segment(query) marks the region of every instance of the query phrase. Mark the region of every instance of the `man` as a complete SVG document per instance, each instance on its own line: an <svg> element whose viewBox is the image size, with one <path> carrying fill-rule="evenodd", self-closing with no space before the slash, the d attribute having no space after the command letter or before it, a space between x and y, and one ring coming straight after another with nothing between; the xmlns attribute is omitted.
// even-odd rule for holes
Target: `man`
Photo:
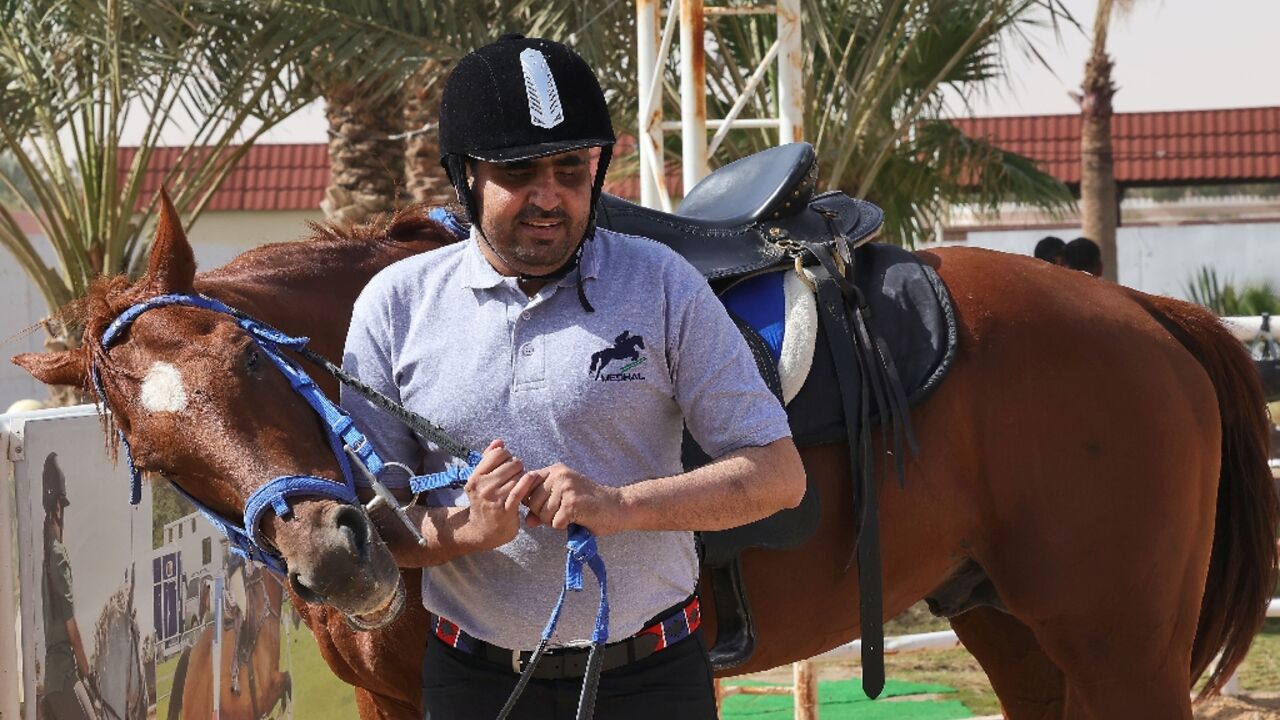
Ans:
<svg viewBox="0 0 1280 720"><path fill-rule="evenodd" d="M91 717L92 708L82 682L89 679L90 668L74 612L71 568L63 541L64 513L69 501L66 492L66 482L55 452L46 457L43 469L42 503L45 510L43 608L45 635L45 652L42 694L40 699L41 717L57 720L77 720Z"/></svg>
<svg viewBox="0 0 1280 720"><path fill-rule="evenodd" d="M1099 246L1088 238L1078 237L1065 245L1062 252L1062 264L1069 268L1087 273L1096 277L1101 277L1103 273L1103 263Z"/></svg>
<svg viewBox="0 0 1280 720"><path fill-rule="evenodd" d="M705 646L696 634L698 564L691 531L730 528L799 504L805 477L782 409L760 379L745 343L702 277L680 257L656 242L594 228L594 211L615 140L602 91L591 69L564 45L515 35L477 50L459 61L443 92L440 127L442 160L472 224L469 240L397 263L373 279L356 304L346 345L345 366L378 389L432 419L465 444L485 450L464 491L436 494L412 513L429 542L424 550L393 535L389 541L402 566L424 566L422 594L433 620L422 672L426 718L495 717L537 642L564 580L565 529L573 522L594 532L609 573L610 633L596 708L597 718L715 718L715 704ZM572 718L596 610L594 592L570 594L547 656L514 711L521 718ZM437 470L443 459L399 424L352 393L342 401L384 456ZM715 461L697 471L681 472L681 421Z"/></svg>
<svg viewBox="0 0 1280 720"><path fill-rule="evenodd" d="M1060 264L1061 254L1065 245L1063 240L1055 236L1046 236L1037 243L1034 250L1034 257L1041 260L1054 264Z"/></svg>

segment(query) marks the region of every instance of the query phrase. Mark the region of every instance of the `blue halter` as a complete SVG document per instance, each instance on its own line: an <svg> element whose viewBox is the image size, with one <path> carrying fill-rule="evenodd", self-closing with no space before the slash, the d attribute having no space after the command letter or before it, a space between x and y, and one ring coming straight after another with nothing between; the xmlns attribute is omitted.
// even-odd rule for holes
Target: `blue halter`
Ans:
<svg viewBox="0 0 1280 720"><path fill-rule="evenodd" d="M146 311L164 306L181 305L209 310L232 317L289 381L292 387L321 417L331 449L342 472L342 481L306 475L288 475L275 478L253 492L246 502L242 525L222 517L176 484L172 485L227 537L234 553L260 563L283 575L287 568L284 558L261 536L259 526L262 515L269 510L284 519L292 512L290 497L326 497L347 504L358 505L353 474L344 446L352 448L373 474L379 473L385 465L370 443L343 410L327 398L310 377L282 352L282 348L297 350L305 346L309 338L290 336L244 315L214 299L199 295L171 294L155 297L131 307L114 320L103 333L101 344L105 350L118 342L131 323ZM141 499L140 474L134 463L129 443L121 430L120 437L130 472L130 504L137 504ZM91 373L99 397L105 405L106 399L99 371L95 364Z"/></svg>

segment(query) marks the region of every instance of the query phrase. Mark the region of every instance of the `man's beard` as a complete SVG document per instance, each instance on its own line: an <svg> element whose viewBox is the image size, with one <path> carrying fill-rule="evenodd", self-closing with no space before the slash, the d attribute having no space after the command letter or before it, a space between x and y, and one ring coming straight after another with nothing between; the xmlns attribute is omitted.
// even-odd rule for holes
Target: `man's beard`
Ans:
<svg viewBox="0 0 1280 720"><path fill-rule="evenodd" d="M510 229L510 235L505 236L495 232L499 228L483 227L491 243L496 237L508 240L498 245L498 250L506 260L521 264L525 268L510 268L516 271L535 268L543 272L553 272L571 259L578 245L584 238L587 223L585 219L576 224L562 208L547 213L533 208L527 208L516 216ZM521 223L540 220L552 220L559 221L566 234L565 238L550 244L542 244L537 242L523 243L516 240L521 229ZM548 257L548 252L554 250L559 251L555 257Z"/></svg>

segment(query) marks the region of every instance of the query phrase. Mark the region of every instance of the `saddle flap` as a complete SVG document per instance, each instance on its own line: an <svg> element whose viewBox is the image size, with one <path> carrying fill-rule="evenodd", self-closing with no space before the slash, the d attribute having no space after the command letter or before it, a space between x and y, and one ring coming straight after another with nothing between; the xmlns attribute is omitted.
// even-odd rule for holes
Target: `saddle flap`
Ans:
<svg viewBox="0 0 1280 720"><path fill-rule="evenodd" d="M743 226L797 212L807 204L813 193L817 177L816 154L811 144L801 142L777 146L734 161L715 170L686 193L675 214L720 226Z"/></svg>

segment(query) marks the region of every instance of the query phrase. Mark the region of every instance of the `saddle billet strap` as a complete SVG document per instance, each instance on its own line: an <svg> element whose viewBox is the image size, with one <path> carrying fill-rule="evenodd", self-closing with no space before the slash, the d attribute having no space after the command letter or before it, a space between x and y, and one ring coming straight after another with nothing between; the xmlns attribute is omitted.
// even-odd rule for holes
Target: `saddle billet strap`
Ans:
<svg viewBox="0 0 1280 720"><path fill-rule="evenodd" d="M870 698L876 698L883 690L885 678L883 655L884 642L882 584L879 539L877 490L873 468L870 462L869 409L874 373L866 361L867 347L859 351L860 339L849 323L846 290L840 286L848 281L834 273L834 263L824 248L812 247L811 251L820 261L820 266L814 269L820 317L827 335L841 389L841 398L848 436L850 468L854 478L855 513L860 514L855 551L858 559L860 633L862 641L863 690ZM856 381L862 385L859 407L855 407L849 390ZM863 367L859 377L853 375L856 365ZM859 314L858 323L863 324L858 305L852 311Z"/></svg>

